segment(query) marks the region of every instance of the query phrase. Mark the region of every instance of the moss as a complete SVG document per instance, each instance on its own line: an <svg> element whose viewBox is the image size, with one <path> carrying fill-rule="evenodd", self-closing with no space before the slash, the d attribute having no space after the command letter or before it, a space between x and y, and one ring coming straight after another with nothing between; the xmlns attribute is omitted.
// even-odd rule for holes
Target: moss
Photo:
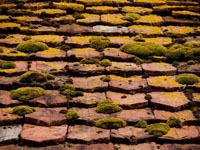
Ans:
<svg viewBox="0 0 200 150"><path fill-rule="evenodd" d="M61 94L68 96L66 97L70 99L71 99L71 97L83 96L83 93L79 91L74 91L77 89L71 84L66 83L64 86L59 89Z"/></svg>
<svg viewBox="0 0 200 150"><path fill-rule="evenodd" d="M142 120L138 122L135 126L135 127L142 128L146 128L148 124L147 123L145 120Z"/></svg>
<svg viewBox="0 0 200 150"><path fill-rule="evenodd" d="M136 34L136 38L135 36L134 41L141 42L145 42L145 40L141 34L137 35Z"/></svg>
<svg viewBox="0 0 200 150"><path fill-rule="evenodd" d="M0 53L3 53L4 52L2 47L1 49L0 47Z"/></svg>
<svg viewBox="0 0 200 150"><path fill-rule="evenodd" d="M149 134L152 134L157 137L167 134L170 129L171 128L167 125L169 124L163 123L154 123L156 124L152 124L147 126L147 132L148 130Z"/></svg>
<svg viewBox="0 0 200 150"><path fill-rule="evenodd" d="M194 107L192 110L192 111L194 115L197 119L200 119L200 107Z"/></svg>
<svg viewBox="0 0 200 150"><path fill-rule="evenodd" d="M32 29L38 29L40 27L37 25L30 25L29 28Z"/></svg>
<svg viewBox="0 0 200 150"><path fill-rule="evenodd" d="M45 90L39 87L22 87L20 88L19 88L10 92L12 93L10 95L12 99L23 101L27 101L41 96L45 94Z"/></svg>
<svg viewBox="0 0 200 150"><path fill-rule="evenodd" d="M162 45L150 42L136 42L132 43L127 43L121 46L120 49L123 52L130 54L136 55L138 57L142 58L146 58L148 56L165 56L166 50L167 50L166 47L162 46Z"/></svg>
<svg viewBox="0 0 200 150"><path fill-rule="evenodd" d="M188 65L192 65L198 62L194 60L190 60L188 61L187 62Z"/></svg>
<svg viewBox="0 0 200 150"><path fill-rule="evenodd" d="M124 17L121 18L128 21L133 22L139 19L140 19L140 15L136 13L127 13L127 15L126 13Z"/></svg>
<svg viewBox="0 0 200 150"><path fill-rule="evenodd" d="M124 110L121 108L121 107L116 104L115 104L109 99L105 99L107 100L100 101L97 106L96 108L96 112L101 113L110 114Z"/></svg>
<svg viewBox="0 0 200 150"><path fill-rule="evenodd" d="M103 76L105 77L101 77L100 79L105 82L109 82L111 80L110 76Z"/></svg>
<svg viewBox="0 0 200 150"><path fill-rule="evenodd" d="M81 60L80 63L83 64L94 64L99 63L100 60L99 59L91 58L85 58Z"/></svg>
<svg viewBox="0 0 200 150"><path fill-rule="evenodd" d="M152 96L148 94L145 96L145 99L150 101L152 98Z"/></svg>
<svg viewBox="0 0 200 150"><path fill-rule="evenodd" d="M31 113L35 111L34 109L30 107L25 105L20 105L22 106L17 106L13 108L12 113L14 114L23 115Z"/></svg>
<svg viewBox="0 0 200 150"><path fill-rule="evenodd" d="M5 61L0 59L0 69L9 69L16 68L16 64L13 62L9 61Z"/></svg>
<svg viewBox="0 0 200 150"><path fill-rule="evenodd" d="M23 41L26 41L31 40L31 36L25 36L23 39Z"/></svg>
<svg viewBox="0 0 200 150"><path fill-rule="evenodd" d="M74 91L75 89L75 87L71 84L66 83L66 84L58 90L63 91L65 91L63 90L69 89Z"/></svg>
<svg viewBox="0 0 200 150"><path fill-rule="evenodd" d="M68 123L74 123L80 116L77 114L78 113L72 110L70 111L68 111L65 115L66 118Z"/></svg>
<svg viewBox="0 0 200 150"><path fill-rule="evenodd" d="M175 128L173 127L178 128L182 128L183 125L182 124L180 120L173 116L172 115L166 123L169 125L170 128Z"/></svg>
<svg viewBox="0 0 200 150"><path fill-rule="evenodd" d="M190 85L197 83L199 83L200 79L197 75L189 73L182 73L184 74L180 74L176 77L176 81L181 84L185 84Z"/></svg>
<svg viewBox="0 0 200 150"><path fill-rule="evenodd" d="M112 64L112 62L108 59L104 59L98 63L100 64L100 65L105 67L113 65Z"/></svg>
<svg viewBox="0 0 200 150"><path fill-rule="evenodd" d="M85 18L84 15L77 12L76 11L73 15L74 18L77 19L84 19Z"/></svg>
<svg viewBox="0 0 200 150"><path fill-rule="evenodd" d="M110 40L107 38L102 36L100 37L92 37L89 41L90 43L90 47L96 49L98 51L103 51L104 49L105 48L109 46L110 44Z"/></svg>
<svg viewBox="0 0 200 150"><path fill-rule="evenodd" d="M47 80L51 80L55 79L55 76L52 75L47 73L37 72L36 72L31 71L27 72L22 75L21 75L19 80L20 82L29 83L43 83L49 81Z"/></svg>
<svg viewBox="0 0 200 150"><path fill-rule="evenodd" d="M16 50L26 53L31 53L39 51L47 50L48 48L48 46L44 43L31 40L30 40L23 42L19 44L18 45L16 48Z"/></svg>
<svg viewBox="0 0 200 150"><path fill-rule="evenodd" d="M106 129L115 129L119 128L124 127L127 125L126 121L123 120L118 118L102 118L104 119L100 119L95 122L95 124L98 128L99 127Z"/></svg>

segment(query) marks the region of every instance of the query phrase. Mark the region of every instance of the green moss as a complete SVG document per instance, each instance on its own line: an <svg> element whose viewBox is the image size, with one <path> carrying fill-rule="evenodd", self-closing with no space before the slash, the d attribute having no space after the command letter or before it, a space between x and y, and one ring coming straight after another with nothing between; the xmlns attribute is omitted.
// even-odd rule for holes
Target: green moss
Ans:
<svg viewBox="0 0 200 150"><path fill-rule="evenodd" d="M14 99L22 101L27 101L41 96L45 94L45 90L39 87L23 87L19 88L10 92L12 93L10 95L12 99Z"/></svg>
<svg viewBox="0 0 200 150"><path fill-rule="evenodd" d="M191 60L187 61L188 66L189 65L192 65L198 62L199 61L192 60Z"/></svg>
<svg viewBox="0 0 200 150"><path fill-rule="evenodd" d="M90 47L96 49L98 51L103 51L104 49L105 48L109 46L110 44L110 42L108 38L102 36L100 37L93 37L89 40L90 42Z"/></svg>
<svg viewBox="0 0 200 150"><path fill-rule="evenodd" d="M141 42L145 42L144 38L143 37L140 33L139 35L136 35L135 39L134 37L134 41Z"/></svg>
<svg viewBox="0 0 200 150"><path fill-rule="evenodd" d="M104 119L100 119L95 122L95 125L98 127L106 129L115 129L119 128L124 127L127 125L126 121L123 120L118 118L102 118Z"/></svg>
<svg viewBox="0 0 200 150"><path fill-rule="evenodd" d="M23 39L23 41L26 41L31 40L31 36L25 36Z"/></svg>
<svg viewBox="0 0 200 150"><path fill-rule="evenodd" d="M99 59L89 58L85 58L81 60L80 63L83 64L95 64L99 63L100 60Z"/></svg>
<svg viewBox="0 0 200 150"><path fill-rule="evenodd" d="M72 110L70 111L68 111L65 116L66 116L66 118L68 123L74 123L80 116L77 114L78 113Z"/></svg>
<svg viewBox="0 0 200 150"><path fill-rule="evenodd" d="M47 50L48 48L48 47L45 43L29 40L24 42L23 42L19 44L18 45L16 48L16 50L21 51L25 53L33 53L39 51Z"/></svg>
<svg viewBox="0 0 200 150"><path fill-rule="evenodd" d="M103 76L105 77L101 77L101 80L105 82L109 82L111 80L110 76Z"/></svg>
<svg viewBox="0 0 200 150"><path fill-rule="evenodd" d="M132 43L127 43L121 46L120 49L123 52L130 54L136 55L138 57L142 58L146 58L148 56L165 56L166 50L167 50L166 47L162 46L162 45L150 42L136 42Z"/></svg>
<svg viewBox="0 0 200 150"><path fill-rule="evenodd" d="M122 19L132 22L136 21L136 20L140 19L140 15L136 13L128 13L123 17L122 18Z"/></svg>
<svg viewBox="0 0 200 150"><path fill-rule="evenodd" d="M192 111L194 115L197 119L200 119L200 107L194 107L192 110Z"/></svg>
<svg viewBox="0 0 200 150"><path fill-rule="evenodd" d="M37 25L30 25L29 28L32 29L38 29L40 27Z"/></svg>
<svg viewBox="0 0 200 150"><path fill-rule="evenodd" d="M5 61L0 59L0 69L9 69L16 68L16 64L14 62L10 61Z"/></svg>
<svg viewBox="0 0 200 150"><path fill-rule="evenodd" d="M200 81L200 79L197 75L189 73L182 73L184 74L180 74L176 77L176 81L181 84L185 84L190 85L197 83Z"/></svg>
<svg viewBox="0 0 200 150"><path fill-rule="evenodd" d="M58 90L63 91L67 89L72 90L74 91L75 89L75 87L71 84L66 83L66 84Z"/></svg>
<svg viewBox="0 0 200 150"><path fill-rule="evenodd" d="M31 113L35 111L34 109L30 107L25 105L20 105L22 106L17 106L13 108L12 113L14 114L23 115Z"/></svg>
<svg viewBox="0 0 200 150"><path fill-rule="evenodd" d="M4 52L2 47L1 49L0 47L0 53L3 53Z"/></svg>
<svg viewBox="0 0 200 150"><path fill-rule="evenodd" d="M96 112L101 113L110 114L124 110L122 108L116 104L113 103L112 100L108 99L104 100L103 100L99 102L96 108Z"/></svg>
<svg viewBox="0 0 200 150"><path fill-rule="evenodd" d="M152 124L147 126L147 132L148 130L149 134L152 134L157 137L167 134L170 129L171 128L167 125L169 124L163 123L154 123L156 124Z"/></svg>
<svg viewBox="0 0 200 150"><path fill-rule="evenodd" d="M166 122L169 126L171 128L175 127L178 128L182 128L182 124L180 120L175 117L171 116L167 122Z"/></svg>
<svg viewBox="0 0 200 150"><path fill-rule="evenodd" d="M105 67L113 65L112 64L112 62L108 59L104 59L98 63L100 64L100 65Z"/></svg>
<svg viewBox="0 0 200 150"><path fill-rule="evenodd" d="M31 71L27 72L22 75L21 75L19 80L20 82L29 83L43 83L49 81L47 80L51 80L55 79L55 76L52 75L47 73L37 72L36 72Z"/></svg>
<svg viewBox="0 0 200 150"><path fill-rule="evenodd" d="M59 89L61 94L68 96L66 97L70 99L71 99L71 97L83 96L83 93L79 91L74 91L77 89L71 84L66 83L64 86Z"/></svg>
<svg viewBox="0 0 200 150"><path fill-rule="evenodd" d="M135 126L135 127L142 128L146 128L148 124L147 123L145 120L142 120L138 122Z"/></svg>

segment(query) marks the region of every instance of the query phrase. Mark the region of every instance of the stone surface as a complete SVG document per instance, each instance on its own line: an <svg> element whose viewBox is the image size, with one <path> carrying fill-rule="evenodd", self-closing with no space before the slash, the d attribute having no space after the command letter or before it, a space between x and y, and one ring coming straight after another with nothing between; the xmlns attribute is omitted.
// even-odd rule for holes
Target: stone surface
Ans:
<svg viewBox="0 0 200 150"><path fill-rule="evenodd" d="M200 137L199 131L198 131L197 127L193 126L184 126L181 128L171 128L166 135L164 135L160 137L159 138L159 139L171 141L182 141L187 140L196 139Z"/></svg>
<svg viewBox="0 0 200 150"><path fill-rule="evenodd" d="M75 145L72 147L70 147L70 150L114 150L113 145L112 143L107 143L109 144L90 144L92 145L80 144Z"/></svg>
<svg viewBox="0 0 200 150"><path fill-rule="evenodd" d="M131 145L117 144L114 145L115 147L121 150L159 150L157 147L156 143L152 143L154 142L150 143L144 143L136 145Z"/></svg>
<svg viewBox="0 0 200 150"><path fill-rule="evenodd" d="M200 145L196 144L163 144L161 147L162 150L178 150L176 149L185 150L199 150L200 149Z"/></svg>
<svg viewBox="0 0 200 150"><path fill-rule="evenodd" d="M12 108L1 108L0 111L0 125L5 125L20 123L22 122L22 117L15 114L12 114Z"/></svg>
<svg viewBox="0 0 200 150"><path fill-rule="evenodd" d="M145 63L143 64L142 65L142 69L143 69L145 74L150 75L175 75L177 70L177 69L170 64L164 63Z"/></svg>
<svg viewBox="0 0 200 150"><path fill-rule="evenodd" d="M60 112L53 109L43 109L39 108L35 110L35 112L25 115L25 120L23 120L27 123L35 124L39 125L48 126L55 126L62 125L66 123L66 119L65 114L58 113Z"/></svg>
<svg viewBox="0 0 200 150"><path fill-rule="evenodd" d="M78 48L74 49L67 51L67 55L68 57L72 57L76 56L74 57L79 60L85 58L101 58L101 56L99 52L92 48Z"/></svg>
<svg viewBox="0 0 200 150"><path fill-rule="evenodd" d="M200 103L200 93L193 93L193 98L194 96L193 101L194 101L198 103Z"/></svg>
<svg viewBox="0 0 200 150"><path fill-rule="evenodd" d="M71 35L78 34L88 34L93 32L93 31L92 27L85 26L71 25L63 25L59 27L56 32L60 33L69 34L73 34Z"/></svg>
<svg viewBox="0 0 200 150"><path fill-rule="evenodd" d="M133 63L116 62L112 62L112 66L110 66L106 67L106 71L109 73L114 74L129 75L141 74L142 72L142 71L141 67Z"/></svg>
<svg viewBox="0 0 200 150"><path fill-rule="evenodd" d="M74 47L80 47L89 46L90 42L89 44L89 41L92 36L70 36L72 37L67 37L65 41L65 43Z"/></svg>
<svg viewBox="0 0 200 150"><path fill-rule="evenodd" d="M66 136L67 130L67 126L53 126L49 127L37 126L26 124L25 124L21 133L21 138L24 143L32 145L42 145L53 144L57 144L61 142L64 142Z"/></svg>
<svg viewBox="0 0 200 150"><path fill-rule="evenodd" d="M76 125L74 126L69 126L67 138L67 141L74 142L84 143L91 144L98 142L109 142L110 138L110 131L108 130L95 127L93 127L82 125Z"/></svg>
<svg viewBox="0 0 200 150"><path fill-rule="evenodd" d="M82 15L85 17L81 19L77 19L76 22L79 24L89 25L96 24L100 22L100 15L96 14L83 13Z"/></svg>
<svg viewBox="0 0 200 150"><path fill-rule="evenodd" d="M99 91L106 90L108 87L108 82L105 82L100 79L103 77L105 77L105 75L101 75L101 76L84 77L72 77L73 83L73 84L76 88L81 90L90 92Z"/></svg>
<svg viewBox="0 0 200 150"><path fill-rule="evenodd" d="M91 93L87 93L85 91L83 96L75 97L71 100L69 101L70 105L71 106L86 107L95 107L98 102L102 100L106 99L106 97L105 93L97 93L99 92Z"/></svg>
<svg viewBox="0 0 200 150"><path fill-rule="evenodd" d="M19 136L22 129L22 126L20 125L12 125L8 126L1 126L0 129L0 134L1 132L0 137L0 143L7 142L11 142L19 140Z"/></svg>
<svg viewBox="0 0 200 150"><path fill-rule="evenodd" d="M117 48L107 48L105 49L104 49L103 53L105 58L106 58L117 61L131 61L133 60L135 56L133 55L132 55L122 52Z"/></svg>
<svg viewBox="0 0 200 150"><path fill-rule="evenodd" d="M51 107L66 106L66 96L60 94L59 91L55 90L46 90L44 95L41 96L37 98L35 98L29 101L30 104L35 106L44 107Z"/></svg>
<svg viewBox="0 0 200 150"><path fill-rule="evenodd" d="M56 28L55 27L43 26L39 27L36 29L31 29L30 27L24 26L25 27L21 27L21 32L24 34L52 34L56 32Z"/></svg>
<svg viewBox="0 0 200 150"><path fill-rule="evenodd" d="M186 106L187 106L190 101L187 98L184 94L185 93L179 92L162 92L156 93L158 92L153 92L149 94L152 96L151 102L151 105L155 108L167 110L173 111L177 111L180 110Z"/></svg>
<svg viewBox="0 0 200 150"><path fill-rule="evenodd" d="M21 42L23 42L23 37L24 39L25 35L17 34L11 34L6 37L7 38L0 39L0 43L6 45L11 46L15 46Z"/></svg>
<svg viewBox="0 0 200 150"><path fill-rule="evenodd" d="M64 41L63 37L65 36L53 35L35 35L30 37L32 37L32 40L34 40L46 43L50 46L58 46L62 44L63 41L64 43Z"/></svg>
<svg viewBox="0 0 200 150"><path fill-rule="evenodd" d="M130 43L134 41L128 36L108 36L109 41L110 39L110 44L113 46L117 46L115 47L120 46L126 43ZM107 49L109 49L108 47Z"/></svg>
<svg viewBox="0 0 200 150"><path fill-rule="evenodd" d="M167 91L171 91L179 89L183 89L185 86L186 85L179 84L179 83L175 81L176 76L158 76L154 77L151 77L147 78L147 82L149 86L153 88L161 91L163 90Z"/></svg>
<svg viewBox="0 0 200 150"><path fill-rule="evenodd" d="M194 73L200 75L200 64L199 63L191 64L193 65L189 65L186 63L183 62L179 63L179 65L177 67L179 73Z"/></svg>
<svg viewBox="0 0 200 150"><path fill-rule="evenodd" d="M0 91L0 106L5 107L15 106L21 104L21 102L17 100L13 100L10 96L10 92L8 91Z"/></svg>
<svg viewBox="0 0 200 150"><path fill-rule="evenodd" d="M95 26L93 26L93 32L97 33L101 33L104 34L102 33L107 34L128 34L129 32L128 28L127 27L123 27L111 26L97 25Z"/></svg>
<svg viewBox="0 0 200 150"><path fill-rule="evenodd" d="M148 132L145 132L145 128L136 128L131 126L127 126L127 127L116 129L112 129L111 132L111 139L118 142L123 143L130 143L134 144L138 143L143 142L153 137L151 134L150 136Z"/></svg>
<svg viewBox="0 0 200 150"><path fill-rule="evenodd" d="M154 116L151 110L147 108L145 109L140 109L128 110L124 110L120 112L113 114L112 116L119 118L131 123L135 123L141 120L154 120Z"/></svg>
<svg viewBox="0 0 200 150"><path fill-rule="evenodd" d="M104 14L102 15L101 16L101 21L103 24L112 25L126 25L130 24L130 22L121 18L125 17L121 14Z"/></svg>
<svg viewBox="0 0 200 150"><path fill-rule="evenodd" d="M103 74L105 71L104 67L100 66L96 64L81 64L78 62L74 62L76 63L68 63L68 65L64 68L67 68L68 69L70 73L77 75L94 75Z"/></svg>
<svg viewBox="0 0 200 150"><path fill-rule="evenodd" d="M66 72L64 68L67 64L67 62L58 62L60 61L53 62L37 61L33 61L32 63L31 61L31 66L29 70L32 71L39 71L47 73L56 74L62 74Z"/></svg>
<svg viewBox="0 0 200 150"><path fill-rule="evenodd" d="M112 101L120 106L125 109L133 109L140 108L144 107L148 105L148 101L144 98L146 94L140 93L134 95L126 94L115 92L107 91L106 94L107 98L111 99Z"/></svg>
<svg viewBox="0 0 200 150"><path fill-rule="evenodd" d="M110 75L111 81L110 80L109 85L110 89L111 89L115 91L126 92L135 91L139 91L146 88L147 86L146 80L141 78L141 76L132 76L127 78L113 75Z"/></svg>

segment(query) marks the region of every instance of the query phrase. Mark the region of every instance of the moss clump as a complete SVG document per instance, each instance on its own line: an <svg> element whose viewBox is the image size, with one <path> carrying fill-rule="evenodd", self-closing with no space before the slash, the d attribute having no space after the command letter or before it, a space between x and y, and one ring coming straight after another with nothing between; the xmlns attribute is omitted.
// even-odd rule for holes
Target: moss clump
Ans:
<svg viewBox="0 0 200 150"><path fill-rule="evenodd" d="M135 127L142 128L146 128L148 124L147 123L145 120L142 120L138 122L135 126Z"/></svg>
<svg viewBox="0 0 200 150"><path fill-rule="evenodd" d="M23 39L23 41L26 41L31 40L31 36L25 36Z"/></svg>
<svg viewBox="0 0 200 150"><path fill-rule="evenodd" d="M59 89L61 94L66 95L68 99L71 99L71 97L83 96L83 93L79 91L74 91L77 89L71 84L66 83L64 86Z"/></svg>
<svg viewBox="0 0 200 150"><path fill-rule="evenodd" d="M124 110L121 108L121 107L116 104L115 104L109 99L105 99L107 100L103 100L99 102L96 108L96 112L101 113L110 114Z"/></svg>
<svg viewBox="0 0 200 150"><path fill-rule="evenodd" d="M1 49L0 47L0 53L3 53L4 52L2 47Z"/></svg>
<svg viewBox="0 0 200 150"><path fill-rule="evenodd" d="M145 40L141 34L137 35L136 34L136 38L135 36L134 41L141 42L145 42Z"/></svg>
<svg viewBox="0 0 200 150"><path fill-rule="evenodd" d="M20 105L22 106L17 106L13 108L12 113L14 114L23 115L31 113L35 111L34 109L30 107L25 105Z"/></svg>
<svg viewBox="0 0 200 150"><path fill-rule="evenodd" d="M190 60L194 60L199 61L200 59L200 44L196 43L186 43L184 44L176 44L172 45L169 49L169 53L166 54L167 57L169 61L173 61Z"/></svg>
<svg viewBox="0 0 200 150"><path fill-rule="evenodd" d="M154 123L156 124L152 124L147 126L147 131L150 133L148 134L152 134L157 137L167 134L170 129L169 125L165 123Z"/></svg>
<svg viewBox="0 0 200 150"><path fill-rule="evenodd" d="M0 69L9 69L16 68L16 64L13 62L9 61L5 61L0 59Z"/></svg>
<svg viewBox="0 0 200 150"><path fill-rule="evenodd" d="M105 82L109 82L111 80L110 76L103 76L105 77L101 77L101 80Z"/></svg>
<svg viewBox="0 0 200 150"><path fill-rule="evenodd" d="M100 64L100 65L105 67L113 65L112 64L112 62L108 59L104 59L98 63Z"/></svg>
<svg viewBox="0 0 200 150"><path fill-rule="evenodd" d="M95 122L95 126L106 129L115 129L119 128L124 127L127 125L126 121L123 120L118 118L102 118L104 119L100 119Z"/></svg>
<svg viewBox="0 0 200 150"><path fill-rule="evenodd" d="M90 47L96 49L98 51L103 51L104 49L105 48L109 46L110 44L110 40L107 38L102 36L100 37L93 37L89 40L90 42Z"/></svg>
<svg viewBox="0 0 200 150"><path fill-rule="evenodd" d="M189 65L192 65L198 62L199 61L192 60L191 60L187 61L188 66Z"/></svg>
<svg viewBox="0 0 200 150"><path fill-rule="evenodd" d="M152 96L148 94L145 96L146 101L147 99L149 102L152 98Z"/></svg>
<svg viewBox="0 0 200 150"><path fill-rule="evenodd" d="M146 58L148 56L165 56L166 50L167 50L166 47L162 46L162 45L150 42L136 42L132 43L127 43L121 46L120 49L123 52L130 54L136 55L138 57L142 58Z"/></svg>
<svg viewBox="0 0 200 150"><path fill-rule="evenodd" d="M55 79L55 76L47 73L37 72L30 71L28 72L27 72L22 75L21 75L19 80L20 82L29 83L43 83L49 81L47 80L51 80Z"/></svg>
<svg viewBox="0 0 200 150"><path fill-rule="evenodd" d="M178 128L182 128L182 124L180 120L173 116L172 115L166 123L170 126L168 127L172 128L174 127Z"/></svg>
<svg viewBox="0 0 200 150"><path fill-rule="evenodd" d="M192 111L194 115L197 119L200 119L200 107L194 107L192 110Z"/></svg>
<svg viewBox="0 0 200 150"><path fill-rule="evenodd" d="M72 110L70 111L68 111L65 115L66 118L68 123L74 123L80 116L77 114L78 113Z"/></svg>
<svg viewBox="0 0 200 150"><path fill-rule="evenodd" d="M14 99L22 101L27 101L41 96L45 94L45 90L39 87L23 87L19 88L10 92L12 93L10 95L12 99Z"/></svg>
<svg viewBox="0 0 200 150"><path fill-rule="evenodd" d="M95 64L99 63L100 60L99 59L89 58L85 58L81 60L80 63L83 64Z"/></svg>
<svg viewBox="0 0 200 150"><path fill-rule="evenodd" d="M136 21L136 20L140 19L140 15L136 13L128 13L123 17L122 18L122 19L132 22Z"/></svg>
<svg viewBox="0 0 200 150"><path fill-rule="evenodd" d="M16 50L26 53L33 53L39 51L47 50L48 48L48 46L44 43L31 40L30 40L23 42L19 44L18 45L16 48Z"/></svg>
<svg viewBox="0 0 200 150"><path fill-rule="evenodd" d="M180 74L176 77L176 81L181 84L185 84L190 85L197 83L200 81L200 79L197 75L189 73L183 73L185 74Z"/></svg>

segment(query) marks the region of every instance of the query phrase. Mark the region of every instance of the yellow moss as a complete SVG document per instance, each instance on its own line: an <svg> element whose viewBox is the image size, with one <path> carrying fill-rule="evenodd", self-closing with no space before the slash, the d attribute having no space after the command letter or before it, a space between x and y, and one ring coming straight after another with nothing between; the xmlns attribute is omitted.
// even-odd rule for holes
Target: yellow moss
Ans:
<svg viewBox="0 0 200 150"><path fill-rule="evenodd" d="M159 25L164 22L161 16L153 15L148 15L144 16L140 16L142 17L134 22L137 23L141 24L142 23L155 25Z"/></svg>
<svg viewBox="0 0 200 150"><path fill-rule="evenodd" d="M194 100L200 102L200 94L198 93L194 93L193 96L194 96Z"/></svg>
<svg viewBox="0 0 200 150"><path fill-rule="evenodd" d="M196 120L196 119L193 115L189 116L189 114L192 114L192 111L190 110L183 110L187 112L188 113L182 112L177 112L176 115L177 115L179 119L184 120Z"/></svg>
<svg viewBox="0 0 200 150"><path fill-rule="evenodd" d="M26 3L23 5L27 8L35 8L40 9L44 7L44 6L48 6L48 3L40 2L36 2L38 3Z"/></svg>
<svg viewBox="0 0 200 150"><path fill-rule="evenodd" d="M59 14L65 14L66 12L66 11L59 9L40 9L32 12L35 14L41 14L42 12L46 12L45 13L50 15Z"/></svg>
<svg viewBox="0 0 200 150"><path fill-rule="evenodd" d="M186 9L186 6L178 6L166 5L162 5L160 6L156 6L152 8L156 11L168 11L180 9Z"/></svg>
<svg viewBox="0 0 200 150"><path fill-rule="evenodd" d="M0 19L1 21L9 19L8 18L8 16L4 15L0 15Z"/></svg>
<svg viewBox="0 0 200 150"><path fill-rule="evenodd" d="M77 58L81 57L85 54L89 53L91 51L92 52L93 51L97 51L95 49L91 48L77 48L73 50L73 54L75 54Z"/></svg>
<svg viewBox="0 0 200 150"><path fill-rule="evenodd" d="M100 15L94 14L82 13L84 14L80 14L84 16L84 19L77 19L76 22L79 23L92 23L100 21Z"/></svg>
<svg viewBox="0 0 200 150"><path fill-rule="evenodd" d="M16 120L18 118L16 117L10 117L7 119L12 120Z"/></svg>
<svg viewBox="0 0 200 150"><path fill-rule="evenodd" d="M167 3L166 2L166 0L134 0L135 5L136 4L147 5L147 4L154 5L159 5Z"/></svg>
<svg viewBox="0 0 200 150"><path fill-rule="evenodd" d="M77 44L84 45L89 44L89 41L92 36L74 36L69 39L71 40L64 41L68 44Z"/></svg>
<svg viewBox="0 0 200 150"><path fill-rule="evenodd" d="M161 94L163 95L167 98L169 98L173 99L174 98L178 98L178 99L187 101L187 99L184 95L180 95L180 93L178 92L169 92L171 93L166 92ZM177 101L178 101L178 100L177 99Z"/></svg>
<svg viewBox="0 0 200 150"><path fill-rule="evenodd" d="M104 5L112 5L117 4L118 5L123 4L121 5L129 4L129 1L127 0L102 0Z"/></svg>
<svg viewBox="0 0 200 150"><path fill-rule="evenodd" d="M184 34L194 33L194 27L182 26L165 26L167 27L162 27L162 29L167 29L167 35L176 35L174 36L179 35L186 35Z"/></svg>
<svg viewBox="0 0 200 150"><path fill-rule="evenodd" d="M195 12L188 11L184 10L185 11L172 11L172 15L174 16L178 16L176 17L181 16L187 16L196 17L200 17L200 14Z"/></svg>
<svg viewBox="0 0 200 150"><path fill-rule="evenodd" d="M151 26L139 25L133 25L128 27L129 29L133 29L133 30L137 32L135 33L141 34L145 34L149 35L154 34L161 34L162 36L163 33L160 27Z"/></svg>
<svg viewBox="0 0 200 150"><path fill-rule="evenodd" d="M131 13L136 13L144 15L145 14L149 14L153 12L153 10L149 8L141 7L126 6L125 5L122 9L122 12Z"/></svg>
<svg viewBox="0 0 200 150"><path fill-rule="evenodd" d="M16 7L16 4L0 4L0 8L3 8L4 7L9 9L12 8Z"/></svg>
<svg viewBox="0 0 200 150"><path fill-rule="evenodd" d="M86 10L90 12L97 13L111 13L118 12L119 11L117 7L105 6L94 6L90 7L87 7Z"/></svg>
<svg viewBox="0 0 200 150"><path fill-rule="evenodd" d="M71 15L65 15L67 16L62 16L54 18L55 21L60 21L69 20L74 21L75 20L73 16Z"/></svg>
<svg viewBox="0 0 200 150"><path fill-rule="evenodd" d="M76 2L82 3L86 5L102 5L103 3L103 1L101 0L76 0Z"/></svg>
<svg viewBox="0 0 200 150"><path fill-rule="evenodd" d="M152 81L151 79L149 82L150 85L157 86L163 86L168 85L173 86L177 87L175 86L179 87L180 86L179 83L178 83L174 80L173 80L171 76L156 76L158 77L154 77Z"/></svg>
<svg viewBox="0 0 200 150"><path fill-rule="evenodd" d="M167 45L172 44L172 38L168 37L157 37L155 38L144 38L145 42L153 42L158 44Z"/></svg>
<svg viewBox="0 0 200 150"><path fill-rule="evenodd" d="M0 23L0 29L4 29L13 28L20 28L21 26L22 25L15 23L9 22L7 23Z"/></svg>
<svg viewBox="0 0 200 150"><path fill-rule="evenodd" d="M42 56L46 57L50 57L54 56L55 57L59 57L60 55L60 50L55 48L48 48L50 49L46 50L40 52L38 52L42 54Z"/></svg>
<svg viewBox="0 0 200 150"><path fill-rule="evenodd" d="M43 20L37 17L23 16L19 16L17 17L13 17L13 19L15 19L20 22L32 22L37 21L41 21Z"/></svg>
<svg viewBox="0 0 200 150"><path fill-rule="evenodd" d="M63 68L64 67L54 65L53 63L49 62L42 62L45 64L57 70L59 70Z"/></svg>
<svg viewBox="0 0 200 150"><path fill-rule="evenodd" d="M3 53L0 53L0 56L26 56L28 55L22 52L18 51L16 52L18 53L12 53L10 52L14 50L11 48L4 47L0 47L1 48L3 49Z"/></svg>
<svg viewBox="0 0 200 150"><path fill-rule="evenodd" d="M129 23L130 22L122 19L121 18L125 17L121 14L106 14L101 16L101 20L103 23L117 25L125 25Z"/></svg>
<svg viewBox="0 0 200 150"><path fill-rule="evenodd" d="M63 37L65 36L53 35L36 35L32 36L32 39L37 41L49 43L59 44L63 41Z"/></svg>
<svg viewBox="0 0 200 150"><path fill-rule="evenodd" d="M71 9L77 11L83 11L84 9L84 5L80 4L73 3L61 2L59 3L55 2L53 3L56 8L63 9Z"/></svg>
<svg viewBox="0 0 200 150"><path fill-rule="evenodd" d="M132 39L127 36L111 36L107 38L109 39L111 43L118 44L122 44L129 43L133 42L133 39Z"/></svg>

